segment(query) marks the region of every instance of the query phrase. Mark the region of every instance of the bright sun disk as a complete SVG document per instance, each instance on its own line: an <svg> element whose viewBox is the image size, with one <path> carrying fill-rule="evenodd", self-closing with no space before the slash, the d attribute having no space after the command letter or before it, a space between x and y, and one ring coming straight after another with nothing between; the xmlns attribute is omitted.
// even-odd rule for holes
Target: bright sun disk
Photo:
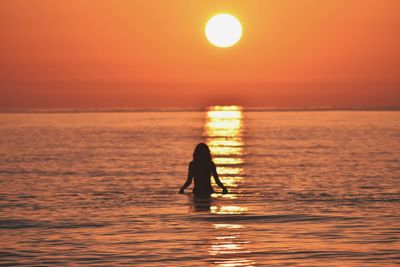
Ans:
<svg viewBox="0 0 400 267"><path fill-rule="evenodd" d="M218 14L209 19L206 25L205 32L207 38L210 43L218 47L226 48L234 45L241 39L242 33L242 27L240 21L235 17L229 14Z"/></svg>

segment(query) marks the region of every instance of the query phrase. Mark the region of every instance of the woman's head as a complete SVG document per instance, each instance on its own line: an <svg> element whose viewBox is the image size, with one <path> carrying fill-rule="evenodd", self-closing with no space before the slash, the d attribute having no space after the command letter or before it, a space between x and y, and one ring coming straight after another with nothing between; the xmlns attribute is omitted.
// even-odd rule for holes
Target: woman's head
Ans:
<svg viewBox="0 0 400 267"><path fill-rule="evenodd" d="M199 143L196 147L193 153L193 161L198 162L211 162L211 153L209 147L204 143Z"/></svg>

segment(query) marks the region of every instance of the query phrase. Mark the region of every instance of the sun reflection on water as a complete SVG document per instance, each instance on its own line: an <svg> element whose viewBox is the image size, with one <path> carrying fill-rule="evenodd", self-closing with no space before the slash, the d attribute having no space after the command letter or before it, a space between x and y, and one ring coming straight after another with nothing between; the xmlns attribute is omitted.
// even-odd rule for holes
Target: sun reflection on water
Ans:
<svg viewBox="0 0 400 267"><path fill-rule="evenodd" d="M243 133L244 129L243 122L243 116L242 107L238 106L213 106L208 108L205 126L205 135L207 139L207 143L213 155L213 159L217 166L221 181L232 190L228 196L233 199L237 198L233 189L237 187L239 182L243 179L243 169L242 165L244 164L243 153Z"/></svg>
<svg viewBox="0 0 400 267"><path fill-rule="evenodd" d="M206 119L204 134L213 156L213 160L216 164L221 181L229 188L231 194L223 195L223 199L232 201L238 198L238 188L241 182L243 182L244 148L243 134L244 130L242 107L238 106L213 106L208 109ZM224 224L214 224L214 229L218 231L218 235L215 237L209 250L210 255L216 257L215 265L223 267L255 266L255 263L243 256L251 252L246 249L248 242L239 236L244 226L240 224L226 223ZM230 205L215 203L209 208L211 213L221 216L233 216L243 214L249 211L247 207L230 204Z"/></svg>
<svg viewBox="0 0 400 267"><path fill-rule="evenodd" d="M212 212L218 214L242 214L248 211L248 209L247 207L233 206L212 206L211 209Z"/></svg>
<svg viewBox="0 0 400 267"><path fill-rule="evenodd" d="M209 250L209 254L220 258L214 261L215 265L223 267L234 266L255 266L255 262L251 260L242 256L252 252L245 248L249 242L245 240L241 237L240 231L245 227L240 224L233 224L214 224L214 229L220 230L224 232L224 235L215 237L215 239Z"/></svg>

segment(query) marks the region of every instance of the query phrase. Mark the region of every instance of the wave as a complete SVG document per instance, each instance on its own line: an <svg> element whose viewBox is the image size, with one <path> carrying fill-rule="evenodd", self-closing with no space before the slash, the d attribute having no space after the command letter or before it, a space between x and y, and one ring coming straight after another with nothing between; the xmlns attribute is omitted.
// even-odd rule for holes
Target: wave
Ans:
<svg viewBox="0 0 400 267"><path fill-rule="evenodd" d="M208 221L219 222L252 221L261 221L265 223L280 223L303 222L326 221L333 221L354 220L361 219L358 217L330 216L311 215L303 214L293 214L271 215L252 215L248 214L244 215L242 214L238 215L232 214L215 214L217 215L212 215L196 217L191 219L198 220L203 220Z"/></svg>
<svg viewBox="0 0 400 267"><path fill-rule="evenodd" d="M79 223L61 222L39 221L29 220L10 219L6 220L0 220L0 229L16 229L39 228L44 228L48 229L55 228L95 228L108 226L110 224L100 223Z"/></svg>

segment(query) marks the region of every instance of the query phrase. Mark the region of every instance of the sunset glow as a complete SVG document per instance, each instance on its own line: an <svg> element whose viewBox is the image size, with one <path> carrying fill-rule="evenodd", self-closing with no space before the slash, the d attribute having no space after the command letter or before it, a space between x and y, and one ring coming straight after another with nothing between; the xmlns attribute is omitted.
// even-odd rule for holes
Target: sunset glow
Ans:
<svg viewBox="0 0 400 267"><path fill-rule="evenodd" d="M400 2L395 0L378 1L316 0L295 1L277 0L216 1L212 0L192 1L173 0L137 1L96 1L60 0L56 1L40 0L32 1L14 0L1 2L0 25L6 25L0 29L0 106L5 109L26 108L137 108L164 107L201 107L213 105L232 105L274 107L368 107L400 105L400 38L397 30L400 26L400 18L396 11L400 9ZM239 19L243 29L241 41L232 47L221 49L210 44L205 35L205 25L215 14L230 14ZM235 29L229 38L238 37L240 32ZM218 34L214 38L223 37Z"/></svg>
<svg viewBox="0 0 400 267"><path fill-rule="evenodd" d="M0 6L0 196L1 266L52 266L227 267L282 266L370 267L398 265L400 257L400 0L16 0L2 0Z"/></svg>

